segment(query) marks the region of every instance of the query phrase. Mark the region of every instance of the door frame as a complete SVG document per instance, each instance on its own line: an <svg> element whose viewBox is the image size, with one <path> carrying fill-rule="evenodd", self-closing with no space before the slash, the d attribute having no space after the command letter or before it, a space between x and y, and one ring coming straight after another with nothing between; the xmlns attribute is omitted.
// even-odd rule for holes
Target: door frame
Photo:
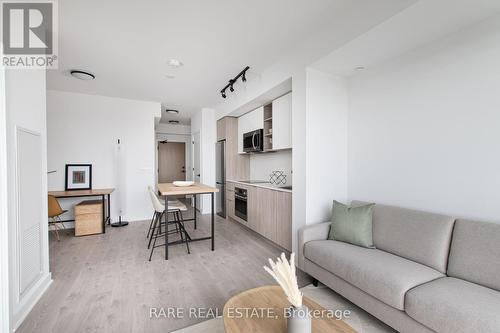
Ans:
<svg viewBox="0 0 500 333"><path fill-rule="evenodd" d="M159 162L160 161L159 157L160 145L164 144L175 143L184 145L184 162L183 160L185 174L184 176L185 180L189 180L187 169L188 168L187 163L189 158L188 153L188 145L189 144L184 141L165 140L161 140L157 142L157 170L156 168L157 174L157 179L159 180L160 171L160 167Z"/></svg>
<svg viewBox="0 0 500 333"><path fill-rule="evenodd" d="M158 156L159 142L166 140L172 142L178 142L185 143L186 150L185 157L185 164L186 168L192 168L193 161L192 157L193 155L191 141L191 134L174 134L159 132L155 132L155 167L154 171L155 177L155 187L159 180L159 161ZM192 173L186 172L186 180L192 180Z"/></svg>
<svg viewBox="0 0 500 333"><path fill-rule="evenodd" d="M0 143L0 302L2 305L0 312L0 332L6 333L10 331L10 325L9 274L9 234L8 229L7 174L7 126L5 96L5 72L3 66L0 66L0 101L2 101L0 104Z"/></svg>
<svg viewBox="0 0 500 333"><path fill-rule="evenodd" d="M195 143L195 136L198 135L199 139L199 146L200 144L199 150L199 154L200 174L200 181L201 183L203 165L202 164L202 159L201 138L201 131L197 131L192 133L191 136L192 150L191 148L192 158L192 177L193 181L196 181L195 176L195 151L194 147ZM203 199L202 201L200 194L196 197L198 198L197 209L200 212L204 211L203 210ZM195 198L193 198L191 204L193 208L194 206L194 202Z"/></svg>

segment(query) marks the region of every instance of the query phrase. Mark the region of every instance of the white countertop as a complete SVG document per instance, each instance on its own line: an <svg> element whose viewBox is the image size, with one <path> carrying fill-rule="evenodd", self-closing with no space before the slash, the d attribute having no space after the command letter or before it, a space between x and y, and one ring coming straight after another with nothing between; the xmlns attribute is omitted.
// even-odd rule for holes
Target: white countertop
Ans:
<svg viewBox="0 0 500 333"><path fill-rule="evenodd" d="M226 182L230 182L243 185L264 188L272 190L280 191L285 192L292 193L292 190L288 189L281 188L280 186L269 183L249 183L241 181L231 180L226 180Z"/></svg>

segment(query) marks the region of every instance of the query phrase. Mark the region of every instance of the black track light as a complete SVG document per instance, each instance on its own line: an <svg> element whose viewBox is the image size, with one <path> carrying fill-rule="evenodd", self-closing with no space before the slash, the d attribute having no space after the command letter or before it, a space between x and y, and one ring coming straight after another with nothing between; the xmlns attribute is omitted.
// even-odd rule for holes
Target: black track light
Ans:
<svg viewBox="0 0 500 333"><path fill-rule="evenodd" d="M247 81L246 76L246 71L251 67L247 66L237 75L237 76L230 80L229 79L229 83L220 91L223 98L227 98L225 90L229 88L230 92L235 92L234 85L240 77L242 78L242 82L246 82Z"/></svg>

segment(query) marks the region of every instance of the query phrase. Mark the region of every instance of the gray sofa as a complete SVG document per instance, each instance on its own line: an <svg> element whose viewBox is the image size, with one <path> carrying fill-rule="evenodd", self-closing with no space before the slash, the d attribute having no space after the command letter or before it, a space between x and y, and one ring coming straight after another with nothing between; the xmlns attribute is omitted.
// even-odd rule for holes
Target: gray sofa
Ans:
<svg viewBox="0 0 500 333"><path fill-rule="evenodd" d="M462 220L447 216L376 204L373 213L373 238L376 249L369 249L327 239L330 227L330 222L306 226L299 231L299 247L298 252L299 268L400 332L436 332L457 333L461 332L490 333L500 332L500 224ZM352 205L359 205L364 203L354 201Z"/></svg>

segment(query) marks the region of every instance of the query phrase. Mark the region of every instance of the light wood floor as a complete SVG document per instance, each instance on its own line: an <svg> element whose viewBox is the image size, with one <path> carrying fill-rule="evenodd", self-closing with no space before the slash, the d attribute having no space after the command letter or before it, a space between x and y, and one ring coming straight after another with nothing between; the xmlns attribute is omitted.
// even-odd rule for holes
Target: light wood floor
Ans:
<svg viewBox="0 0 500 333"><path fill-rule="evenodd" d="M210 251L210 240L190 244L192 254L188 255L183 244L170 247L170 260L164 261L162 248L156 249L152 261L148 262L149 252L146 248L146 235L149 221L133 222L122 228L107 228L107 234L79 237L63 235L59 243L50 237L50 261L53 283L16 332L58 333L89 332L170 332L203 321L199 318L169 319L150 319L150 307L179 307L187 310L191 307L217 309L221 311L226 301L232 296L246 289L275 283L261 267L267 263L267 259L280 256L281 250L237 223L216 217L216 251ZM192 230L191 224L187 229L193 236L209 234L209 215L201 215L197 231ZM299 284L306 285L311 281L303 274L299 274Z"/></svg>

